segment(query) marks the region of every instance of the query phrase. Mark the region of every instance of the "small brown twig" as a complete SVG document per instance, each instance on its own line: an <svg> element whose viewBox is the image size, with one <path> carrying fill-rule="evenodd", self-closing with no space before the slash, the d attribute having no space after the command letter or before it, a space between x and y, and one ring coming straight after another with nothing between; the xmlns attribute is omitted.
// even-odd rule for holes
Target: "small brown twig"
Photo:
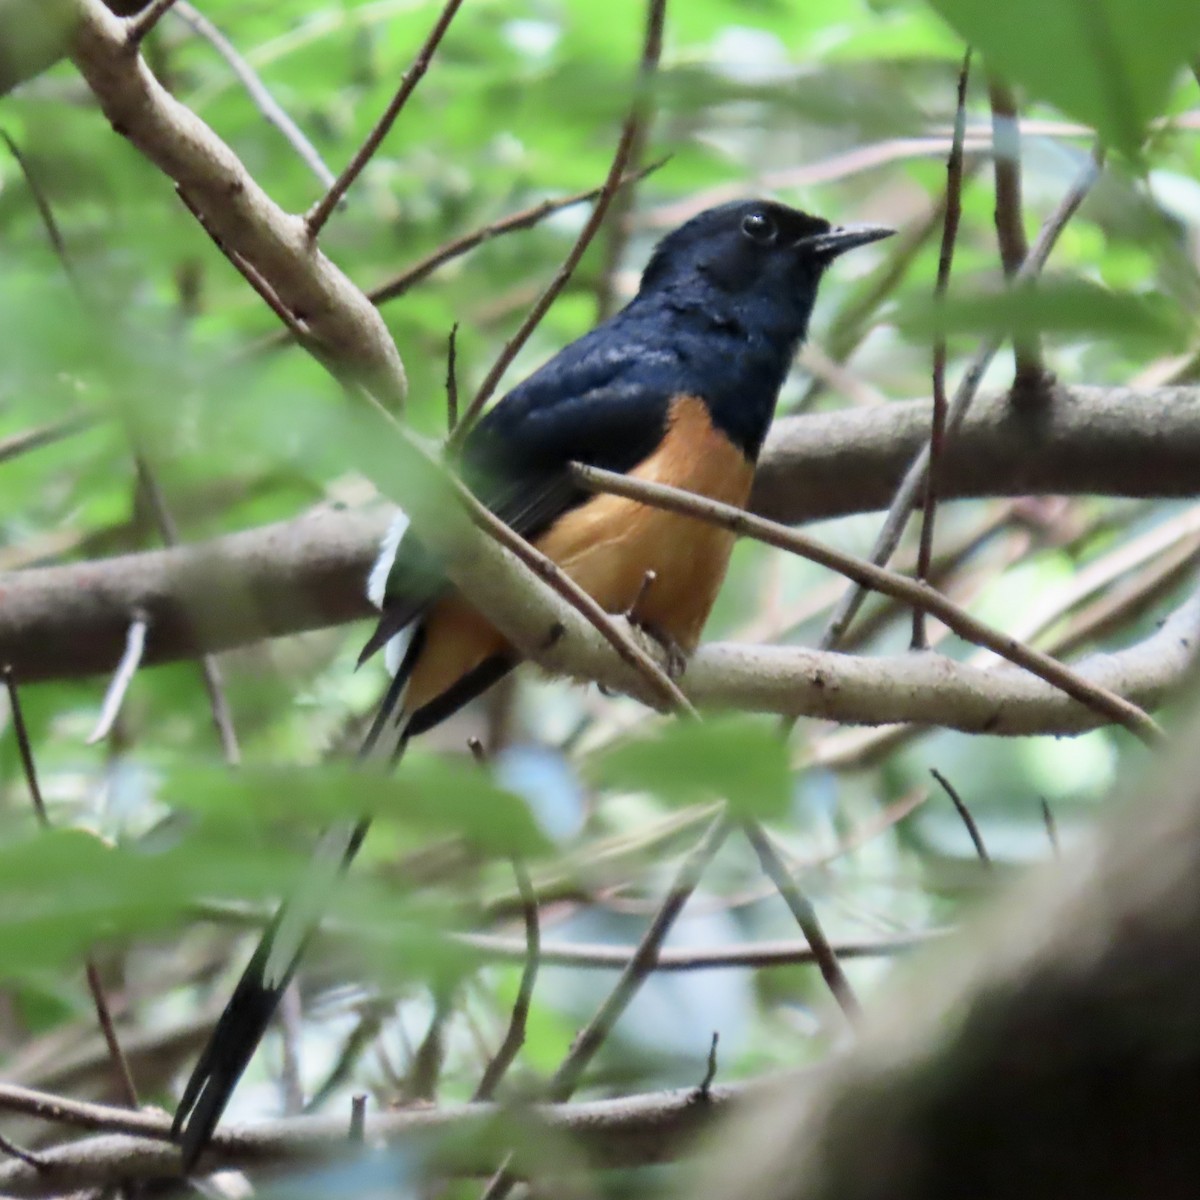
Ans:
<svg viewBox="0 0 1200 1200"><path fill-rule="evenodd" d="M323 196L310 210L304 219L309 240L315 240L335 208L376 151L428 68L432 58L461 5L463 0L447 0L437 20L384 112L349 163Z"/></svg>
<svg viewBox="0 0 1200 1200"><path fill-rule="evenodd" d="M1061 857L1061 848L1056 820L1049 802L1044 796L1039 796L1039 802L1045 828L1052 852L1055 858Z"/></svg>
<svg viewBox="0 0 1200 1200"><path fill-rule="evenodd" d="M663 941L698 884L703 872L726 840L733 827L724 807L679 867L669 890L615 984L585 1028L579 1033L547 1086L547 1099L554 1104L568 1100L577 1088L588 1065L641 986L652 973ZM480 1200L504 1200L516 1180L509 1168L513 1157L510 1152L489 1181Z"/></svg>
<svg viewBox="0 0 1200 1200"><path fill-rule="evenodd" d="M39 1156L0 1135L0 1153L6 1154L23 1162L39 1171L44 1171L46 1167L45 1161Z"/></svg>
<svg viewBox="0 0 1200 1200"><path fill-rule="evenodd" d="M653 968L656 973L683 973L716 969L761 969L812 964L816 961L811 946L803 940L780 940L708 946L699 949L665 948L660 951ZM626 968L635 948L626 945L543 942L540 947L540 964L582 969L609 970ZM939 929L865 941L839 943L833 949L840 960L895 956L944 935L948 930ZM524 961L527 956L526 944L520 939L488 934L463 934L454 940L485 958L506 961Z"/></svg>
<svg viewBox="0 0 1200 1200"><path fill-rule="evenodd" d="M994 218L1002 266L1006 281L1013 278L1028 254L1028 244L1024 224L1022 196L1020 126L1014 93L1007 82L992 74L987 82L991 110L995 196ZM1046 395L1045 375L1038 335L1033 332L1015 334L1013 339L1015 367L1013 397L1027 400L1037 395Z"/></svg>
<svg viewBox="0 0 1200 1200"><path fill-rule="evenodd" d="M152 0L142 10L126 22L126 42L130 50L136 52L144 39L153 29L162 17L174 4L176 0Z"/></svg>
<svg viewBox="0 0 1200 1200"><path fill-rule="evenodd" d="M404 1089L405 1101L436 1101L439 1081L445 1058L445 1027L453 1012L453 989L441 983L435 983L432 989L434 1004L433 1012L425 1035L412 1058Z"/></svg>
<svg viewBox="0 0 1200 1200"><path fill-rule="evenodd" d="M2 671L9 701L10 718L17 744L22 766L34 811L40 826L44 829L50 828L50 821L41 790L26 722L13 668L6 663Z"/></svg>
<svg viewBox="0 0 1200 1200"><path fill-rule="evenodd" d="M105 694L100 713L95 727L86 740L85 745L94 745L108 735L116 721L130 685L141 663L144 651L149 624L145 612L135 611L128 629L125 650Z"/></svg>
<svg viewBox="0 0 1200 1200"><path fill-rule="evenodd" d="M128 1106L136 1109L139 1103L129 1064L120 1045L99 972L91 956L85 958L85 972L101 1031L107 1046L120 1090ZM51 824L41 789L30 739L14 674L11 667L6 665L2 670L9 700L11 719L27 784L37 820L43 830L49 830Z"/></svg>
<svg viewBox="0 0 1200 1200"><path fill-rule="evenodd" d="M695 1099L701 1102L707 1102L711 1095L711 1089L716 1077L718 1067L717 1052L719 1040L719 1031L713 1030L709 1051L707 1056L705 1072L696 1090Z"/></svg>
<svg viewBox="0 0 1200 1200"><path fill-rule="evenodd" d="M61 421L27 430L0 439L0 464L91 428L97 421L89 415L78 415Z"/></svg>
<svg viewBox="0 0 1200 1200"><path fill-rule="evenodd" d="M277 101L250 64L216 26L187 0L176 0L174 12L194 33L208 42L225 61L265 120L275 127L300 158L326 188L334 184L335 177L316 148Z"/></svg>
<svg viewBox="0 0 1200 1200"><path fill-rule="evenodd" d="M861 1016L861 1007L821 926L814 907L792 876L766 832L754 821L744 821L742 827L764 870L783 898L812 950L820 972L842 1012L851 1024L856 1024Z"/></svg>
<svg viewBox="0 0 1200 1200"><path fill-rule="evenodd" d="M615 984L588 1024L579 1034L549 1083L547 1093L549 1099L558 1102L567 1100L576 1089L589 1063L645 980L652 974L663 942L697 885L703 873L731 832L732 825L728 812L722 811L680 865L665 897Z"/></svg>
<svg viewBox="0 0 1200 1200"><path fill-rule="evenodd" d="M935 768L930 768L930 773L947 794L966 828L979 860L988 868L992 865L990 857L977 824L969 809L957 791L945 776Z"/></svg>
<svg viewBox="0 0 1200 1200"><path fill-rule="evenodd" d="M928 579L933 546L938 482L943 449L948 402L946 392L947 336L940 328L934 339L932 377L932 415L928 449L928 467L925 473L922 523L919 544L916 577L923 581ZM968 47L959 72L952 147L947 160L946 205L934 292L935 304L944 304L949 282L962 208L963 166L963 142L965 133L966 95L972 54ZM917 608L913 612L911 646L914 651L928 648L925 612Z"/></svg>
<svg viewBox="0 0 1200 1200"><path fill-rule="evenodd" d="M575 478L589 490L609 492L704 520L802 556L847 576L865 590L875 590L924 608L966 640L989 649L1015 665L1020 666L1126 728L1146 744L1158 744L1165 738L1161 727L1137 705L1088 680L1055 659L987 625L932 587L823 544L798 531L725 504L675 488L575 463L571 468Z"/></svg>
<svg viewBox="0 0 1200 1200"><path fill-rule="evenodd" d="M125 1105L134 1111L140 1107L139 1097L130 1066L117 1035L111 1010L98 968L94 960L89 956L85 961L85 975L99 1024Z"/></svg>
<svg viewBox="0 0 1200 1200"><path fill-rule="evenodd" d="M657 67L661 52L666 0L649 0L642 53L632 101L608 172L588 219L567 256L514 335L507 341L472 400L450 444L451 449L457 449L497 387L504 373L564 287L601 225L624 175L643 122L650 82Z"/></svg>
<svg viewBox="0 0 1200 1200"><path fill-rule="evenodd" d="M457 376L457 341L458 323L454 322L448 336L446 376L445 384L447 401L447 434L452 436L459 419L459 400Z"/></svg>
<svg viewBox="0 0 1200 1200"><path fill-rule="evenodd" d="M499 1048L488 1063L472 1098L473 1103L492 1100L499 1084L524 1044L529 1011L540 963L540 930L537 900L526 868L519 859L513 858L511 862L521 897L526 942L524 967L505 1036Z"/></svg>
<svg viewBox="0 0 1200 1200"><path fill-rule="evenodd" d="M367 292L368 298L378 306L402 295L442 266L496 237L534 227L549 216L582 203L597 199L604 189L602 184L554 199L548 199L483 226L442 245L386 282ZM667 161L665 157L637 171L627 171L617 185L618 192L630 187L658 169Z"/></svg>
<svg viewBox="0 0 1200 1200"><path fill-rule="evenodd" d="M1012 282L1015 287L1037 278L1063 230L1080 206L1099 176L1103 160L1102 152L1098 147L1087 166L1043 226L1034 245ZM870 561L879 565L885 563L894 551L923 486L929 460L929 448L927 443L914 459L897 490L871 552ZM947 433L953 433L959 428L977 392L986 371L1002 342L1002 336L992 336L984 343L967 366L949 406L946 423ZM866 590L861 584L847 590L829 618L818 644L821 650L835 650L866 596Z"/></svg>

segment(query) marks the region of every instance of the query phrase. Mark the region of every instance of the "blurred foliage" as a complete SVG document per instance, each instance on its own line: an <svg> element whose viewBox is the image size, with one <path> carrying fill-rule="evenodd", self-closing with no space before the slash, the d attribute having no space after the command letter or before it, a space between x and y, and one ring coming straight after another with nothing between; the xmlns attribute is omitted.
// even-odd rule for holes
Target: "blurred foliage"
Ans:
<svg viewBox="0 0 1200 1200"><path fill-rule="evenodd" d="M633 943L718 797L772 822L835 943L952 922L997 877L981 871L959 820L940 793L918 808L931 763L956 781L1002 866L1046 856L1039 796L1050 801L1065 840L1093 813L1131 749L1120 733L1007 742L940 732L869 754L871 734L804 721L786 751L769 719L670 725L632 703L524 672L517 685L441 731L390 781L331 764L382 690L382 666L352 669L366 630L352 627L248 647L221 657L246 767L223 769L198 668L188 662L139 673L108 742L88 748L105 681L87 680L25 688L24 702L55 833L37 833L10 728L0 744L0 1070L29 1080L38 1038L83 1036L93 1021L78 961L88 948L105 956L127 1030L170 1028L223 998L272 897L287 889L324 821L369 810L383 816L304 972L303 1081L332 1105L362 1087L391 1102L442 997L451 994L441 1096L465 1099L506 1026L520 964L484 961L446 938L449 930L520 931L508 855L528 858L549 940ZM1051 4L1011 0L675 0L643 159L670 158L638 187L626 245L606 229L509 373L510 384L593 323L614 253L616 293L628 297L654 238L708 201L762 191L841 221L878 220L927 231L882 302L855 320L861 298L890 268L891 242L852 255L825 282L811 338L818 348L835 331L852 380L893 400L929 394L930 339L942 327L965 358L983 331L1044 332L1048 365L1064 380L1102 384L1170 375L1168 355L1197 347L1200 90L1186 66L1200 48L1200 8L1192 0ZM259 525L323 503L360 503L400 460L356 419L333 381L298 348L263 349L277 322L178 202L171 184L108 128L71 65L62 63L0 102L0 118L61 229L70 272L57 257L21 166L0 151L0 439L85 413L87 429L0 464L0 570L86 559L160 544L132 466L136 451L151 464L187 541ZM364 289L382 284L455 236L603 179L627 104L643 13L634 0L470 0L454 24L427 77L323 236L324 250ZM336 173L384 108L437 11L423 0L206 0L201 6ZM720 1028L722 1080L823 1056L841 1032L815 968L657 976L647 984L598 1059L589 1085L603 1092L699 1080L712 1029ZM1070 599L1073 581L1182 507L1047 498L943 505L937 543L958 555L944 583L956 598L1009 629L1030 609L1061 604L1037 644L1076 630L1102 589ZM412 382L407 419L426 436L445 432L446 335L459 323L459 389L468 396L565 253L586 212L577 205L520 234L487 240L382 308ZM214 46L169 14L146 46L152 70L233 147L276 201L301 212L323 191L308 165L258 110ZM1054 253L1049 281L1031 293L1003 294L993 224L985 71L1003 73L1022 101L1025 225L1032 236L1087 160L1095 132L1118 153ZM841 585L810 564L741 544L707 636L812 643ZM735 838L719 855L671 939L679 947L799 936L746 846ZM559 967L542 972L513 1088L531 1090L553 1070L614 975ZM949 300L931 305L940 223L927 221L940 196L964 36L977 50L968 98L969 176ZM278 1046L257 1058L231 1115L278 1111ZM1082 646L1126 644L1144 635L1180 590L1175 582ZM907 644L907 613L872 601L857 649L892 652ZM781 409L862 402L797 367ZM867 551L878 519L864 516L820 531L849 550ZM143 1099L169 1103L186 1060L178 1057L143 1082ZM889 970L886 958L846 964L856 988L868 993ZM517 744L482 767L465 757L468 736ZM354 1034L384 1012L343 1077L332 1077ZM649 1174L608 1181L616 1195L662 1186ZM987 381L1005 387L1012 361L1002 354Z"/></svg>

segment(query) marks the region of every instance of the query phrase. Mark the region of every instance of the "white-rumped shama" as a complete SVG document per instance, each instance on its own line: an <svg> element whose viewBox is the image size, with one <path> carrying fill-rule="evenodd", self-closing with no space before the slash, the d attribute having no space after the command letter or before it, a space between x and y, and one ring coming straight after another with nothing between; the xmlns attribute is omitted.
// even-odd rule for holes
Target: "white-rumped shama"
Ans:
<svg viewBox="0 0 1200 1200"><path fill-rule="evenodd" d="M685 653L694 649L726 571L734 535L715 526L608 494L587 494L571 478L570 463L578 462L673 486L741 507L749 498L756 460L797 347L806 333L821 276L835 257L893 232L878 226L840 227L777 203L759 200L729 203L700 213L660 241L644 271L638 293L624 309L564 349L496 404L466 436L458 465L469 488L496 514L558 564L609 613L632 612L632 618ZM387 645L394 678L368 739L368 750L389 725L398 745L437 724L511 670L519 658L507 641L446 578L400 518L372 575L370 591L383 614L362 658ZM204 1147L287 986L319 913L319 898L357 849L367 829L362 823L327 834L307 889L283 907L265 932L186 1087L173 1123L188 1168Z"/></svg>

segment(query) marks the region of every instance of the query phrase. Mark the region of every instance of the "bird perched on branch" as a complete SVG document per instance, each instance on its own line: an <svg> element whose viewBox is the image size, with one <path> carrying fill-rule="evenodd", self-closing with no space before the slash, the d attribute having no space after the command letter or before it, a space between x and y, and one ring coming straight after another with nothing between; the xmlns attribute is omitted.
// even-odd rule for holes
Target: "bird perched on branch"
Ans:
<svg viewBox="0 0 1200 1200"><path fill-rule="evenodd" d="M638 293L623 310L563 350L495 405L466 436L458 465L468 486L492 511L559 565L609 613L626 613L671 648L693 651L726 572L734 535L713 525L617 496L584 492L569 467L577 462L672 486L741 507L749 498L756 460L774 412L778 393L807 327L823 272L838 255L891 234L879 226L841 227L777 203L755 199L705 210L660 241L645 269ZM362 658L386 646L393 680L366 743L368 753L388 731L394 747L439 723L510 671L520 657L499 631L449 582L400 517L389 536L368 588L383 614ZM331 883L360 845L367 823L327 832L309 880L269 926L184 1091L173 1125L189 1167L203 1149L290 979Z"/></svg>

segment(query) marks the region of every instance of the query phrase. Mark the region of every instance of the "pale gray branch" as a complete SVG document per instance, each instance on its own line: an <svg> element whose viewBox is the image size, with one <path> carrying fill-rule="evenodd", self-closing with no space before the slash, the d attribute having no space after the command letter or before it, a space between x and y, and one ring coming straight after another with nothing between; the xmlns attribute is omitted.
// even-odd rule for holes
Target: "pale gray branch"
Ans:
<svg viewBox="0 0 1200 1200"><path fill-rule="evenodd" d="M81 1128L110 1131L101 1136L39 1151L41 1169L13 1161L0 1164L0 1193L9 1196L52 1196L111 1183L169 1177L179 1171L179 1149L166 1140L171 1120L164 1115L85 1104L0 1083L0 1112L22 1113ZM748 1089L734 1085L713 1087L708 1101L697 1103L692 1088L568 1105L533 1106L528 1115L533 1127L571 1136L594 1164L610 1167L633 1167L673 1161L682 1155L695 1135L733 1108ZM202 1162L206 1170L306 1163L346 1152L348 1148L344 1113L328 1117L296 1117L242 1126L222 1126ZM496 1104L460 1105L368 1114L364 1131L367 1146L399 1146L410 1140L450 1134L456 1140L455 1169L477 1173L493 1168L493 1140L481 1136L489 1122L502 1115Z"/></svg>
<svg viewBox="0 0 1200 1200"><path fill-rule="evenodd" d="M407 384L400 358L384 322L366 296L308 239L303 218L284 211L268 196L229 147L201 119L171 96L156 80L142 58L128 47L126 25L97 0L74 0L78 18L70 55L95 95L110 123L178 186L224 248L250 265L329 356L383 399L396 405L403 401Z"/></svg>

